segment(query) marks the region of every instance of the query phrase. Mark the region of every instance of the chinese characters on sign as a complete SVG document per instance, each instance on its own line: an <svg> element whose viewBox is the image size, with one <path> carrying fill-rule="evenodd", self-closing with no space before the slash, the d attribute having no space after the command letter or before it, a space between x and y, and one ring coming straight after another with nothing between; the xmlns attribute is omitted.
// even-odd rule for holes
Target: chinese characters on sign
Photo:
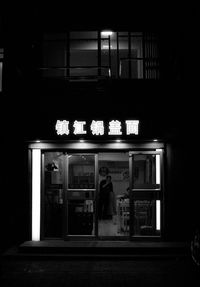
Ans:
<svg viewBox="0 0 200 287"><path fill-rule="evenodd" d="M90 127L93 135L104 135L104 122L102 121L95 121L93 120L91 125Z"/></svg>
<svg viewBox="0 0 200 287"><path fill-rule="evenodd" d="M74 126L74 133L75 135L80 134L84 134L88 133L84 130L84 125L86 125L86 122L84 121L74 121L73 128Z"/></svg>
<svg viewBox="0 0 200 287"><path fill-rule="evenodd" d="M122 135L123 133L123 126L121 121L115 120L113 120L109 122L108 127L108 135ZM124 131L126 135L138 135L139 131L139 121L137 120L126 120L125 123L125 131ZM105 130L104 121L97 121L93 120L90 126L90 130L93 136L94 135L101 136L105 134ZM63 120L57 120L55 128L58 135L69 135L70 133L69 125L69 121ZM75 120L73 123L73 128L74 128L72 132L74 135L80 135L87 134L86 125L86 121L79 121Z"/></svg>
<svg viewBox="0 0 200 287"><path fill-rule="evenodd" d="M116 120L117 121L111 120L113 121L109 122L109 130L108 134L111 135L120 135L122 134L121 129L121 122Z"/></svg>
<svg viewBox="0 0 200 287"><path fill-rule="evenodd" d="M68 135L69 133L69 121L63 120L64 121L57 120L56 126L56 130L58 135L64 135L64 134Z"/></svg>

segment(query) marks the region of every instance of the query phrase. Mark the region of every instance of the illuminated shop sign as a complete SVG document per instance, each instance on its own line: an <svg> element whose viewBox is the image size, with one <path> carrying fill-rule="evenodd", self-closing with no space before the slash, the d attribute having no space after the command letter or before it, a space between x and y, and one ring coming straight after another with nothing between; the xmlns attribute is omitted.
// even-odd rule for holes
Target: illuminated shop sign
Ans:
<svg viewBox="0 0 200 287"><path fill-rule="evenodd" d="M138 135L139 131L139 121L137 120L127 120L123 122L117 120L113 120L105 124L105 122L104 121L100 121L92 120L92 121L89 126L89 131L87 128L88 123L85 121L78 121L76 120L72 123L66 120L57 120L55 127L56 131L58 135L67 135L71 134L78 135L85 135L89 133L93 135L100 136L102 136L106 134L111 135Z"/></svg>

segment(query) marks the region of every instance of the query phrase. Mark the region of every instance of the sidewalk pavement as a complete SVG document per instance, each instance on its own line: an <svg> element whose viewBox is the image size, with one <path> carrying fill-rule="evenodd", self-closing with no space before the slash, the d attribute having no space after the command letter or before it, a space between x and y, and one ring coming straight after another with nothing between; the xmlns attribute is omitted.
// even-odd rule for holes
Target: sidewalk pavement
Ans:
<svg viewBox="0 0 200 287"><path fill-rule="evenodd" d="M195 264L190 257L148 258L112 258L108 259L93 258L87 259L83 257L81 259L61 257L45 257L23 256L19 257L1 256L1 266L0 287L7 287L23 286L30 287L51 287L55 286L57 287L68 286L73 287L77 286L98 287L102 286L105 287L117 286L124 287L147 286L152 283L154 286L193 286L196 284L200 287L200 270Z"/></svg>

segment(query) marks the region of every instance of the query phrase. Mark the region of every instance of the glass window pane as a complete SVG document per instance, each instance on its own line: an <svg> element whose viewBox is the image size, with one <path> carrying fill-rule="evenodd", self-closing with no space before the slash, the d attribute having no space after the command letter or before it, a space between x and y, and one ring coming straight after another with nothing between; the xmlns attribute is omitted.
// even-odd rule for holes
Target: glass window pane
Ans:
<svg viewBox="0 0 200 287"><path fill-rule="evenodd" d="M131 32L131 36L134 37L142 37L142 32Z"/></svg>
<svg viewBox="0 0 200 287"><path fill-rule="evenodd" d="M138 75L139 77L138 72L138 60L135 60L131 59L131 78L134 79L138 79Z"/></svg>
<svg viewBox="0 0 200 287"><path fill-rule="evenodd" d="M120 69L119 73L121 78L129 78L129 63L128 56L129 58L128 41L128 37L119 37L119 53Z"/></svg>
<svg viewBox="0 0 200 287"><path fill-rule="evenodd" d="M45 42L43 45L43 65L46 67L63 67L65 63L65 44L64 42L60 42L54 41L56 42Z"/></svg>
<svg viewBox="0 0 200 287"><path fill-rule="evenodd" d="M43 67L48 69L42 69L42 75L45 77L55 77L62 78L64 77L66 73L66 69L64 67L66 64L66 58L65 43L61 41L57 42L58 41L48 41L43 44Z"/></svg>
<svg viewBox="0 0 200 287"><path fill-rule="evenodd" d="M117 57L117 33L115 32L113 32L113 35L111 37L111 72L112 78L116 78L118 75Z"/></svg>
<svg viewBox="0 0 200 287"><path fill-rule="evenodd" d="M120 57L123 58L127 58L128 56L128 37L122 37L124 38L119 37L119 49Z"/></svg>
<svg viewBox="0 0 200 287"><path fill-rule="evenodd" d="M66 33L45 33L44 36L44 40L47 41L65 41L66 39Z"/></svg>
<svg viewBox="0 0 200 287"><path fill-rule="evenodd" d="M97 76L98 72L97 66L98 64L98 55L97 44L97 40L86 40L82 39L80 40L76 39L70 42L70 76L73 77L88 77Z"/></svg>
<svg viewBox="0 0 200 287"><path fill-rule="evenodd" d="M160 215L159 200L135 200L134 203L134 235L137 236L159 236L160 234Z"/></svg>
<svg viewBox="0 0 200 287"><path fill-rule="evenodd" d="M128 36L128 32L120 31L119 34L119 36Z"/></svg>
<svg viewBox="0 0 200 287"><path fill-rule="evenodd" d="M160 155L156 155L152 154L148 155L143 154L133 155L133 167L132 171L133 185L132 187L135 189L153 189L160 188Z"/></svg>
<svg viewBox="0 0 200 287"><path fill-rule="evenodd" d="M68 203L68 234L71 235L94 235L95 228L94 227L95 223L94 202L94 201L90 199L84 200L78 199L80 200L69 200Z"/></svg>
<svg viewBox="0 0 200 287"><path fill-rule="evenodd" d="M74 39L74 40L70 42L70 48L72 53L74 50L83 51L96 51L97 53L97 42L96 40L88 39L90 40L86 39L88 40L80 39L82 40L78 39Z"/></svg>
<svg viewBox="0 0 200 287"><path fill-rule="evenodd" d="M129 234L129 220L130 216L129 209L129 158L128 153L99 153L99 183L98 206L98 216L99 236L124 236Z"/></svg>
<svg viewBox="0 0 200 287"><path fill-rule="evenodd" d="M98 71L97 67L98 63L97 36L98 36L97 31L75 31L70 33L70 76L75 78L79 78L90 77L90 78L95 77L98 75Z"/></svg>
<svg viewBox="0 0 200 287"><path fill-rule="evenodd" d="M76 41L73 43L72 41L70 48L70 67L71 65L70 74L71 76L75 76L79 77L84 76L93 76L97 75L98 70L97 67L97 61L98 63L97 54L97 42L95 41Z"/></svg>
<svg viewBox="0 0 200 287"><path fill-rule="evenodd" d="M139 60L131 60L131 75L133 79L143 79L143 60L137 59Z"/></svg>
<svg viewBox="0 0 200 287"><path fill-rule="evenodd" d="M2 48L0 48L0 93L2 90L2 79L3 65L4 51L4 49Z"/></svg>
<svg viewBox="0 0 200 287"><path fill-rule="evenodd" d="M70 32L70 39L97 39L98 34L97 31L72 31L74 32Z"/></svg>
<svg viewBox="0 0 200 287"><path fill-rule="evenodd" d="M127 59L120 59L120 71L119 73L121 78L129 78L129 60Z"/></svg>
<svg viewBox="0 0 200 287"><path fill-rule="evenodd" d="M68 188L73 189L94 189L95 187L95 159L94 155L69 155L68 159L69 161L69 171L68 184Z"/></svg>
<svg viewBox="0 0 200 287"><path fill-rule="evenodd" d="M44 233L45 237L62 237L62 219L63 197L63 165L64 157L63 153L59 152L45 152L44 157L45 178L44 179Z"/></svg>
<svg viewBox="0 0 200 287"><path fill-rule="evenodd" d="M131 37L131 73L131 77L134 79L139 79L143 78L143 60L138 58L142 58L143 56L142 42L142 38L137 36L138 37Z"/></svg>
<svg viewBox="0 0 200 287"><path fill-rule="evenodd" d="M143 55L142 42L142 38L138 37L131 37L131 57L134 57L141 58Z"/></svg>

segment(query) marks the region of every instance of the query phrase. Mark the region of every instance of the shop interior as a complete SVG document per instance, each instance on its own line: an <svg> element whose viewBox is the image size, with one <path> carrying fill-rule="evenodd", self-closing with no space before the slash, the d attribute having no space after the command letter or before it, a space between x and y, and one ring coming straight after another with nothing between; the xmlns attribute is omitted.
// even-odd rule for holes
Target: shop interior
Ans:
<svg viewBox="0 0 200 287"><path fill-rule="evenodd" d="M129 152L111 153L107 152L95 154L65 154L62 152L44 152L44 203L43 207L44 221L44 238L62 238L66 236L81 236L118 237L129 236L130 232L130 193L134 189L130 188L129 173ZM156 228L156 199L153 192L149 191L147 195L138 191L132 205L134 216L133 227L134 235L138 236L153 235L159 235L159 231ZM132 176L134 182L139 186L154 186L156 182L156 165L155 156L137 155L133 160L134 164Z"/></svg>

